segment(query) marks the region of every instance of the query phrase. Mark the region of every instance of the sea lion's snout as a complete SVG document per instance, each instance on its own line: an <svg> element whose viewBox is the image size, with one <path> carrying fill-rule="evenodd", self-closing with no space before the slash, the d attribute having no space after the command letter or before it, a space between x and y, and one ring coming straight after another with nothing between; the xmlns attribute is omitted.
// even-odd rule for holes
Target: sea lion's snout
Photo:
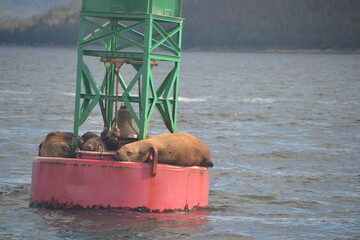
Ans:
<svg viewBox="0 0 360 240"><path fill-rule="evenodd" d="M88 138L83 145L81 149L81 150L90 151L94 151L103 152L107 150L106 144L105 143L100 137L95 134L91 132L87 132L87 133L83 135L83 136Z"/></svg>
<svg viewBox="0 0 360 240"><path fill-rule="evenodd" d="M102 152L106 151L106 149L104 145L101 144L97 146L97 150L98 152Z"/></svg>
<svg viewBox="0 0 360 240"><path fill-rule="evenodd" d="M120 161L126 161L128 160L124 158L123 150L121 149L117 151L115 155L117 160Z"/></svg>

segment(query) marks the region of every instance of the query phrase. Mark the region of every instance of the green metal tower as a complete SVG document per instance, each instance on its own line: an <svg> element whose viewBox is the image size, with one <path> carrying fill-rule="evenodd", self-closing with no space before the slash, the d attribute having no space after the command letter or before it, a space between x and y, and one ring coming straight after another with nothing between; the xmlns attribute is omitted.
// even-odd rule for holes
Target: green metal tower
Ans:
<svg viewBox="0 0 360 240"><path fill-rule="evenodd" d="M145 139L147 135L147 129L152 115L155 108L159 111L161 118L170 132L176 132L179 78L182 46L182 32L183 20L181 16L182 0L83 0L80 16L77 69L76 91L73 136L79 135L79 128L98 104L100 108L104 123L104 129L110 130L116 128L118 102L123 102L130 111L139 129L139 139ZM95 79L91 69L84 60L85 57L96 57L103 63L106 70L105 76L100 80L101 84ZM171 68L164 79L155 79L151 69L161 61L171 63ZM121 68L125 63L133 66L136 73L128 84L124 79L121 73ZM77 138L73 137L73 148L77 147ZM139 93L134 94L135 85Z"/></svg>

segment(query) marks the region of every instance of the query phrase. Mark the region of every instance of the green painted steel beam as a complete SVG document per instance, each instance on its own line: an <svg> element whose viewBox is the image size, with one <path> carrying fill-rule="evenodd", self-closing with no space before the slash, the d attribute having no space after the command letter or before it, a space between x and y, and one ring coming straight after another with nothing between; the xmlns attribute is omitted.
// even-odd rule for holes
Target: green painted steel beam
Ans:
<svg viewBox="0 0 360 240"><path fill-rule="evenodd" d="M105 126L110 130L114 124L115 118L114 114L116 102L124 102L129 109L139 129L139 139L146 138L149 124L154 110L158 110L165 125L171 133L176 131L179 79L181 59L182 37L183 18L179 17L161 15L158 7L165 6L170 2L151 2L151 4L161 4L149 9L150 13L108 12L100 11L102 9L107 9L104 5L107 1L99 3L83 0L90 4L91 11L86 11L86 7L80 13L78 52L74 122L74 135L79 135L79 128L86 120L97 105L99 105ZM88 56L101 58L105 65L106 73L99 86L95 80L90 69L82 59ZM163 61L175 63L173 67L164 79L156 79L152 73L153 61ZM136 73L130 78L130 82L125 82L123 72L113 65L118 61L122 61L135 67ZM139 96L132 96L135 85L138 85ZM73 137L73 148L77 147L77 139ZM115 95L117 84L120 88L119 95ZM171 29L167 27L161 23L171 23ZM169 1L175 1L180 5L182 0L165 0ZM140 108L135 111L136 104ZM96 12L97 6L100 10ZM142 1L135 4L142 4Z"/></svg>
<svg viewBox="0 0 360 240"><path fill-rule="evenodd" d="M82 54L86 56L107 57L114 57L127 59L142 60L144 55L142 52L118 52L114 51L94 50L84 50ZM181 56L175 56L169 55L162 53L151 53L149 58L161 61L167 61L180 62L181 60Z"/></svg>
<svg viewBox="0 0 360 240"><path fill-rule="evenodd" d="M142 60L144 54L141 52L120 52L114 51L96 50L84 50L83 53L83 55L87 56L102 57L111 57L122 58L127 59L125 58L137 60Z"/></svg>
<svg viewBox="0 0 360 240"><path fill-rule="evenodd" d="M117 96L112 96L100 95L99 100L99 102L108 99L112 101L116 101L117 98L119 102L124 102L124 96L120 96L116 97ZM160 97L159 98L149 97L150 102L154 102L157 104L163 104L167 101L169 101L171 104L175 103L175 100L171 99L170 100ZM80 94L81 98L85 100L89 100L93 99L97 97L97 95L91 94ZM126 98L129 100L129 103L139 103L141 100L141 98L137 96L131 96Z"/></svg>
<svg viewBox="0 0 360 240"><path fill-rule="evenodd" d="M151 53L150 56L151 59L154 59L160 61L165 61L180 62L181 60L181 56L174 56L161 53Z"/></svg>
<svg viewBox="0 0 360 240"><path fill-rule="evenodd" d="M124 39L127 41L131 42L132 44L141 48L143 48L144 47L140 44L132 40L122 36L121 35L139 27L143 27L146 23L147 22L143 21L136 24L118 30L105 28L100 25L96 24L94 25L98 27L97 29L103 30L102 31L102 33L106 33L105 34L98 36L101 32L98 32L93 38L85 39L84 40L79 46L84 47L93 43L95 43L101 40L107 39L111 37L115 37L116 36Z"/></svg>
<svg viewBox="0 0 360 240"><path fill-rule="evenodd" d="M177 26L167 31L162 28L158 23L154 21L154 27L163 38L162 40L158 42L153 46L152 47L152 51L158 47L161 44L166 41L171 45L176 52L176 53L180 53L181 51L177 43L175 43L173 39L171 37L177 33L182 29L182 25Z"/></svg>
<svg viewBox="0 0 360 240"><path fill-rule="evenodd" d="M134 21L140 21L144 19L149 19L151 18L155 20L165 22L178 23L183 22L184 18L179 17L165 16L157 15L153 14L133 13L121 13L103 12L99 12L81 11L79 16L87 17L91 17L107 19L114 18L119 20Z"/></svg>

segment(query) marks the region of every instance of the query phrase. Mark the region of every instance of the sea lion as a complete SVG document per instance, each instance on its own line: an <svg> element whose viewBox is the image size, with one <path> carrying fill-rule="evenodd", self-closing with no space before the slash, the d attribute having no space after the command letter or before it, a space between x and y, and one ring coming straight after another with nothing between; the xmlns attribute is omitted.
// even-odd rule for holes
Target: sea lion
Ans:
<svg viewBox="0 0 360 240"><path fill-rule="evenodd" d="M120 148L116 153L116 157L118 161L140 162L144 162L148 159L149 151L152 146L156 147L158 151L158 163L182 166L198 166L213 167L213 164L210 160L210 151L204 142L194 136L187 133L166 133L154 136L149 139L139 141L127 144Z"/></svg>
<svg viewBox="0 0 360 240"><path fill-rule="evenodd" d="M38 155L44 157L66 157L64 158L70 157L73 155L72 146L72 141L73 133L69 132L50 132L45 138L43 142L40 143L39 148ZM82 144L82 140L80 139L79 138L79 142L80 146Z"/></svg>
<svg viewBox="0 0 360 240"><path fill-rule="evenodd" d="M101 139L100 134L97 134L93 132L86 132L82 137L85 143L82 146L81 150L90 151L96 151L100 152L107 151L107 148L105 142Z"/></svg>
<svg viewBox="0 0 360 240"><path fill-rule="evenodd" d="M90 139L93 138L101 137L101 134L95 133L96 132L91 132L89 131L82 135L82 138L84 141L85 142Z"/></svg>

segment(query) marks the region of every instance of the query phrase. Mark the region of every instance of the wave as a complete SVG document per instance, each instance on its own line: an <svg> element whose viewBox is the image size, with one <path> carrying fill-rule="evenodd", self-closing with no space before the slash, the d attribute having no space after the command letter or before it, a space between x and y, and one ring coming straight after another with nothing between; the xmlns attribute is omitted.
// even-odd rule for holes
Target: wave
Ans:
<svg viewBox="0 0 360 240"><path fill-rule="evenodd" d="M181 97L182 96L178 97L178 101L185 102L203 102L207 100L203 98L193 98Z"/></svg>
<svg viewBox="0 0 360 240"><path fill-rule="evenodd" d="M31 93L29 92L16 91L8 90L0 90L0 94L9 94L7 95L14 94L24 95L28 95Z"/></svg>
<svg viewBox="0 0 360 240"><path fill-rule="evenodd" d="M242 102L247 103L255 103L260 104L267 103L271 103L275 102L275 99L267 98L245 98L247 99L242 99Z"/></svg>
<svg viewBox="0 0 360 240"><path fill-rule="evenodd" d="M360 103L360 101L355 101L357 100L351 101L353 100L343 101L338 101L334 100L332 101L317 101L318 103L328 105L334 106L339 105L359 105Z"/></svg>
<svg viewBox="0 0 360 240"><path fill-rule="evenodd" d="M63 95L70 96L75 96L76 95L75 92L63 92Z"/></svg>
<svg viewBox="0 0 360 240"><path fill-rule="evenodd" d="M14 186L6 185L0 186L0 199L11 197L15 198L21 195L28 195L30 190L31 186L30 184L20 184Z"/></svg>

